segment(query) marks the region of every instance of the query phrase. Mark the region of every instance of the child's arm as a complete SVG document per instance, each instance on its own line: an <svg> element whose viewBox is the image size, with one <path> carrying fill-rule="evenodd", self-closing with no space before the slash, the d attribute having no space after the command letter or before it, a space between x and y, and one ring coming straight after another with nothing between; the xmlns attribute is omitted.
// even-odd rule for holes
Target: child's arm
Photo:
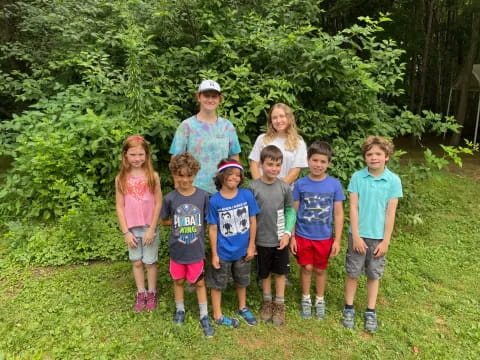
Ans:
<svg viewBox="0 0 480 360"><path fill-rule="evenodd" d="M209 229L209 236L211 248L212 256L212 264L213 268L218 269L220 269L220 264L218 255L217 250L217 225L215 224L209 224L208 231Z"/></svg>
<svg viewBox="0 0 480 360"><path fill-rule="evenodd" d="M154 201L154 205L155 205L152 217L149 228L145 234L143 240L143 245L149 245L153 242L158 223L159 215L161 210L162 200L162 194L159 176L156 172L155 175L155 182Z"/></svg>
<svg viewBox="0 0 480 360"><path fill-rule="evenodd" d="M115 180L116 200L116 210L120 228L123 234L124 240L128 247L135 248L137 247L137 241L134 235L129 231L126 220L125 215L124 209L125 207L124 198L123 194L119 191L118 184L118 176Z"/></svg>
<svg viewBox="0 0 480 360"><path fill-rule="evenodd" d="M340 250L341 246L341 239L343 230L344 216L343 205L343 201L335 201L334 204L334 226L335 238L332 247L331 251L330 256L337 256Z"/></svg>
<svg viewBox="0 0 480 360"><path fill-rule="evenodd" d="M253 180L260 178L259 162L252 160L250 160L250 169L251 175Z"/></svg>
<svg viewBox="0 0 480 360"><path fill-rule="evenodd" d="M353 247L355 252L362 254L366 253L367 246L364 240L360 237L359 232L359 227L358 204L358 193L350 193L350 220L353 242Z"/></svg>
<svg viewBox="0 0 480 360"><path fill-rule="evenodd" d="M300 173L301 169L302 168L297 167L296 168L292 168L289 172L282 180L285 182L290 185L297 179Z"/></svg>
<svg viewBox="0 0 480 360"><path fill-rule="evenodd" d="M160 221L161 225L166 226L171 226L172 222L171 219L160 219Z"/></svg>
<svg viewBox="0 0 480 360"><path fill-rule="evenodd" d="M247 250L247 254L245 260L248 261L254 258L256 248L255 247L255 241L257 225L256 222L256 216L250 216L249 221L250 219L249 240L249 244Z"/></svg>
<svg viewBox="0 0 480 360"><path fill-rule="evenodd" d="M387 253L390 242L395 220L396 210L398 203L398 198L391 198L388 202L387 206L385 222L384 236L383 239L373 252L375 257L379 257L383 256Z"/></svg>
<svg viewBox="0 0 480 360"><path fill-rule="evenodd" d="M292 234L290 240L290 250L294 256L295 255L297 254L297 246L295 236L295 225L294 228L292 230ZM299 200L295 200L297 201L294 201L293 206L296 213L298 212L299 206Z"/></svg>

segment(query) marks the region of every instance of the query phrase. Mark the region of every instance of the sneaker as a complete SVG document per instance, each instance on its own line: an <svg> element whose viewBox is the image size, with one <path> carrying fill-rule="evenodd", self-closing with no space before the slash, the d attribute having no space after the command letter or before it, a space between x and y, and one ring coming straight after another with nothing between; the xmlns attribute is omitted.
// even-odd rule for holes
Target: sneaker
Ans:
<svg viewBox="0 0 480 360"><path fill-rule="evenodd" d="M148 291L147 293L146 291L146 302L145 309L148 311L152 311L156 309L157 307L157 293L152 291Z"/></svg>
<svg viewBox="0 0 480 360"><path fill-rule="evenodd" d="M343 313L343 317L342 322L343 326L347 328L352 329L354 328L354 324L355 310L353 309L344 309Z"/></svg>
<svg viewBox="0 0 480 360"><path fill-rule="evenodd" d="M257 324L257 321L253 314L250 311L248 307L244 307L243 309L238 311L238 315L240 315L249 326L253 326Z"/></svg>
<svg viewBox="0 0 480 360"><path fill-rule="evenodd" d="M209 319L207 315L206 315L200 319L200 325L203 330L204 335L207 337L213 337L215 330L211 325Z"/></svg>
<svg viewBox="0 0 480 360"><path fill-rule="evenodd" d="M272 321L275 326L281 326L285 324L285 303L275 302L273 304L273 314Z"/></svg>
<svg viewBox="0 0 480 360"><path fill-rule="evenodd" d="M378 328L376 313L372 312L365 312L364 315L365 326L365 330L368 332L376 332Z"/></svg>
<svg viewBox="0 0 480 360"><path fill-rule="evenodd" d="M174 316L173 323L177 325L181 325L184 323L185 319L185 311L183 310L176 310L176 312Z"/></svg>
<svg viewBox="0 0 480 360"><path fill-rule="evenodd" d="M264 300L260 312L260 316L262 321L266 322L270 322L272 319L272 307L273 305L272 300Z"/></svg>
<svg viewBox="0 0 480 360"><path fill-rule="evenodd" d="M134 306L133 307L133 311L136 312L140 312L144 310L145 309L146 301L146 293L144 292L137 292L136 298L136 302Z"/></svg>
<svg viewBox="0 0 480 360"><path fill-rule="evenodd" d="M302 319L310 319L312 316L312 305L310 301L304 301L302 300L300 304L301 311L300 314Z"/></svg>
<svg viewBox="0 0 480 360"><path fill-rule="evenodd" d="M239 326L239 320L235 318L230 318L225 316L225 315L222 315L222 317L214 322L218 325L223 325L229 327L238 328Z"/></svg>
<svg viewBox="0 0 480 360"><path fill-rule="evenodd" d="M326 314L326 305L325 301L320 301L322 302L318 302L315 304L316 318L320 320L324 319Z"/></svg>

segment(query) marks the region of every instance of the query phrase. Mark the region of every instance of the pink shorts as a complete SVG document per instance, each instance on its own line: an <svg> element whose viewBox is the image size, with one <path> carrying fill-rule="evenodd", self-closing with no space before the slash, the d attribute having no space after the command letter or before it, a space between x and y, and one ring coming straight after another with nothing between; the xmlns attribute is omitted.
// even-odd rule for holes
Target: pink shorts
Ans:
<svg viewBox="0 0 480 360"><path fill-rule="evenodd" d="M170 258L170 274L174 280L185 279L192 284L196 283L199 278L202 274L204 269L204 260L195 263L189 264L181 264L174 261Z"/></svg>
<svg viewBox="0 0 480 360"><path fill-rule="evenodd" d="M313 265L314 267L322 270L327 268L330 254L333 242L333 238L325 240L311 240L295 235L297 246L297 263L302 266L309 265Z"/></svg>

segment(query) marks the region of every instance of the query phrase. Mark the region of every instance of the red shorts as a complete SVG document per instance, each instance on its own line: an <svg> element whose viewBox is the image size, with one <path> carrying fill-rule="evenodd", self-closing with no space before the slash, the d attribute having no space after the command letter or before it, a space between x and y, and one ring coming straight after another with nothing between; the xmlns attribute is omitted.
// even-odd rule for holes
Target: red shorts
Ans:
<svg viewBox="0 0 480 360"><path fill-rule="evenodd" d="M325 240L311 240L295 235L296 242L297 246L297 252L296 256L298 264L302 266L309 265L313 265L314 267L322 270L327 268L330 254L333 242L333 238Z"/></svg>
<svg viewBox="0 0 480 360"><path fill-rule="evenodd" d="M196 283L202 274L204 269L204 260L191 264L181 264L174 261L170 258L170 274L174 280L185 279L192 284Z"/></svg>

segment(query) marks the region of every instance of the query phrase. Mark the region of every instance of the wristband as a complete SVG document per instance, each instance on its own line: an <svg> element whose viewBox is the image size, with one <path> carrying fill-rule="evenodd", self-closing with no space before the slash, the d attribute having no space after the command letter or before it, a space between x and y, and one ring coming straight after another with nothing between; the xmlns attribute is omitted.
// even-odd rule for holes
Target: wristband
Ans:
<svg viewBox="0 0 480 360"><path fill-rule="evenodd" d="M290 238L292 235L290 231L289 231L284 231L284 235L287 234Z"/></svg>

